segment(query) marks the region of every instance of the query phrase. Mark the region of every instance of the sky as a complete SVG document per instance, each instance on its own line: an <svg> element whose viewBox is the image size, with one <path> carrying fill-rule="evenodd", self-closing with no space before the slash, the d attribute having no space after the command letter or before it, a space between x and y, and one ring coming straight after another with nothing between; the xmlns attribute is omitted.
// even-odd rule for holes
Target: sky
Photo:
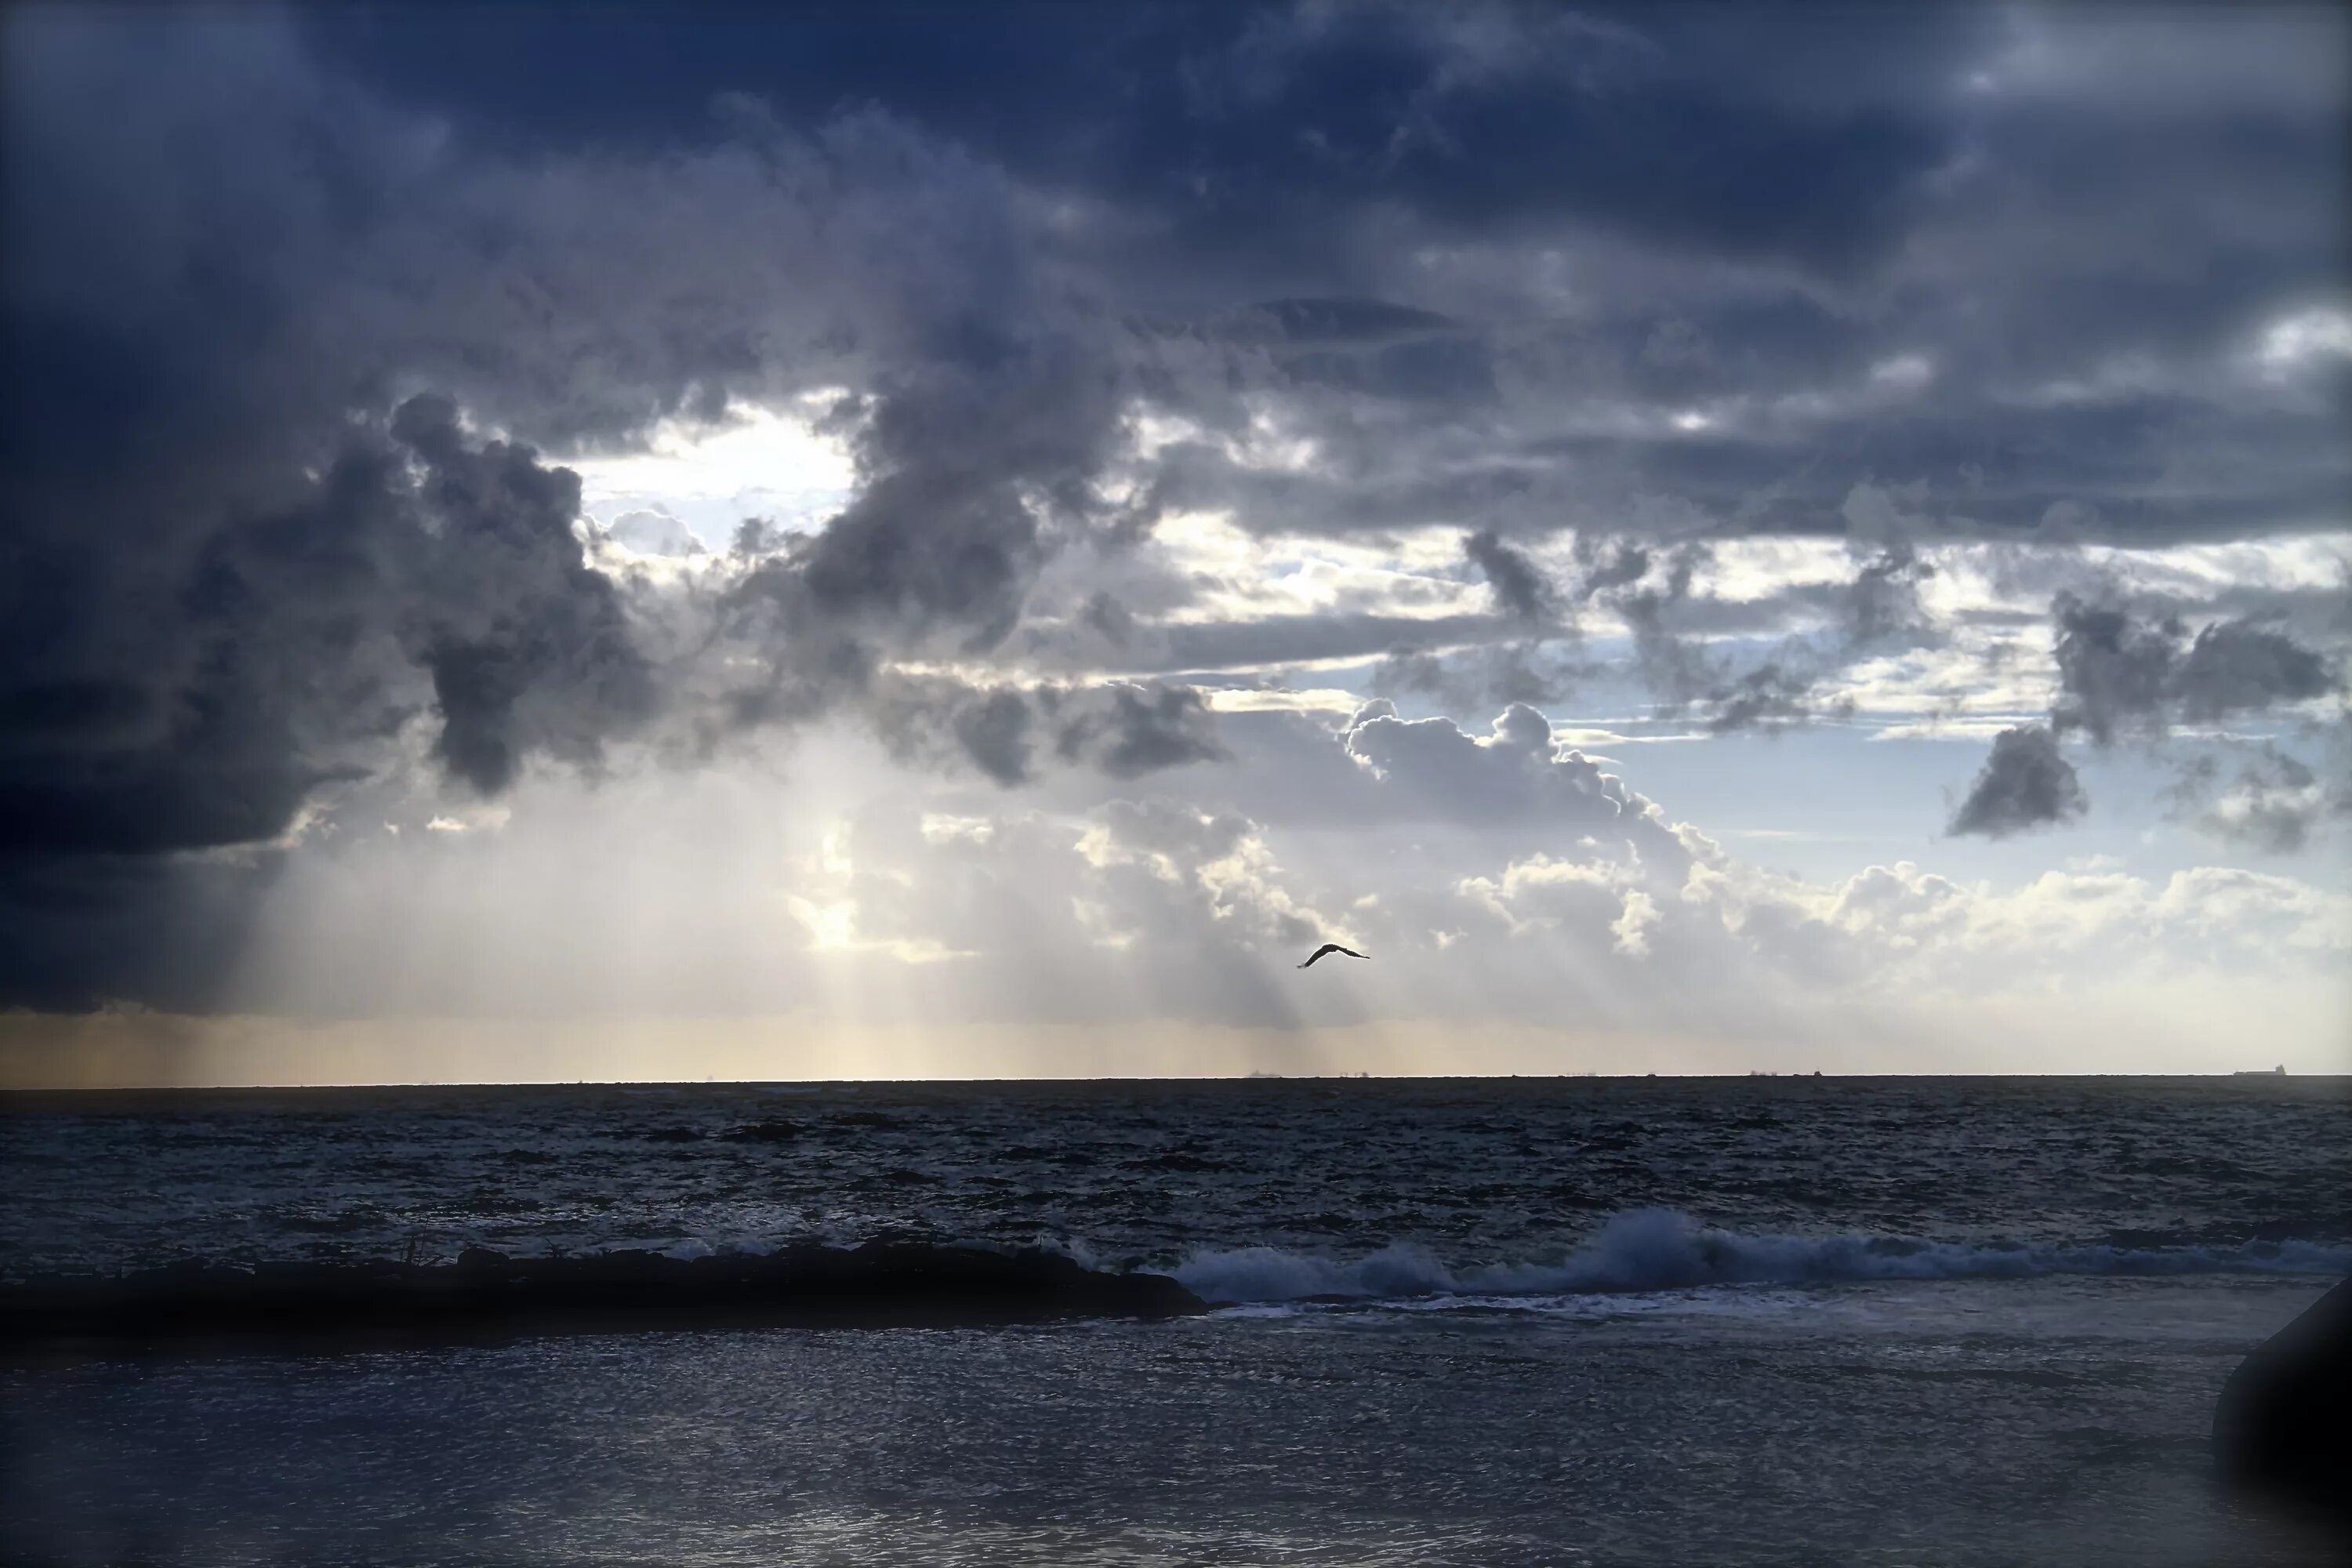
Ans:
<svg viewBox="0 0 2352 1568"><path fill-rule="evenodd" d="M1300 4L607 9L14 6L5 13L0 170L0 1085L1245 1073L2128 1072L2352 1069L2352 378L2347 13L2331 6ZM1295 967L1326 939L1372 955Z"/></svg>

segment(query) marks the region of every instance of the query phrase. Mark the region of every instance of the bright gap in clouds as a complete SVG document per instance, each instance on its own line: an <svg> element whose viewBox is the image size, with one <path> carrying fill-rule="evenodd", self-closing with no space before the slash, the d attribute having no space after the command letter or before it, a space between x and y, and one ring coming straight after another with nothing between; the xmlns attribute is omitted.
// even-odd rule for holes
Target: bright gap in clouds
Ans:
<svg viewBox="0 0 2352 1568"><path fill-rule="evenodd" d="M2337 308L2317 307L2284 317L2263 331L2257 353L2264 370L2275 375L2296 372L2315 362L2331 358L2352 357L2352 310Z"/></svg>
<svg viewBox="0 0 2352 1568"><path fill-rule="evenodd" d="M582 477L583 510L606 528L633 510L654 510L677 518L708 550L724 552L741 521L757 516L786 529L812 528L840 509L855 489L855 465L847 439L819 428L821 411L841 395L837 389L806 394L782 408L738 405L717 426L672 419L655 428L644 449L613 456L568 458L563 463Z"/></svg>

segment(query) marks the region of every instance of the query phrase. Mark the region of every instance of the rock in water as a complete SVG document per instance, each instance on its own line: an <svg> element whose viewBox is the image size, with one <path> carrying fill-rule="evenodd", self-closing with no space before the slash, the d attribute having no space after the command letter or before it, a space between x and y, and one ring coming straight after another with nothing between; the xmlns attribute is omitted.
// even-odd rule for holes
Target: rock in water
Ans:
<svg viewBox="0 0 2352 1568"><path fill-rule="evenodd" d="M2213 1446L2225 1484L2243 1498L2289 1510L2352 1542L2352 1279L2346 1280L2252 1352L2228 1380L2216 1407Z"/></svg>

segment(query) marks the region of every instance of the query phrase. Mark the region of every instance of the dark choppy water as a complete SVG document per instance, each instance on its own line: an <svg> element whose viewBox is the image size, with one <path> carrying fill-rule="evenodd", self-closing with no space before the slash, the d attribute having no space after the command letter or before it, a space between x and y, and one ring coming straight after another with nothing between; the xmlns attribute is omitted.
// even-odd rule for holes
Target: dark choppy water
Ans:
<svg viewBox="0 0 2352 1568"><path fill-rule="evenodd" d="M1098 1268L1168 1270L1224 1309L1204 1320L987 1331L653 1335L331 1357L20 1368L4 1373L10 1546L63 1561L690 1561L2257 1563L2328 1560L2219 1506L2206 1483L2210 1398L2235 1361L2352 1265L2352 1105L2345 1080L1880 1080L1765 1079L344 1091L104 1100L18 1097L0 1117L10 1201L0 1212L0 1265L18 1276L201 1256L246 1260L649 1247L678 1250L895 1237L1064 1247Z"/></svg>

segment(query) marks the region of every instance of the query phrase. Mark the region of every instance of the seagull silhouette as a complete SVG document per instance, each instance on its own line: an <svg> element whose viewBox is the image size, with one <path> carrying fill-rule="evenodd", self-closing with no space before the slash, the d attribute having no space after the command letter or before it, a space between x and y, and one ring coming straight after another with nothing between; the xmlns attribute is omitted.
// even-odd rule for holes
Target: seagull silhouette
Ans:
<svg viewBox="0 0 2352 1568"><path fill-rule="evenodd" d="M1306 962L1297 966L1302 969L1311 966L1319 959L1328 954L1337 953L1358 959L1364 959L1369 956L1335 943L1327 942L1315 951Z"/></svg>

